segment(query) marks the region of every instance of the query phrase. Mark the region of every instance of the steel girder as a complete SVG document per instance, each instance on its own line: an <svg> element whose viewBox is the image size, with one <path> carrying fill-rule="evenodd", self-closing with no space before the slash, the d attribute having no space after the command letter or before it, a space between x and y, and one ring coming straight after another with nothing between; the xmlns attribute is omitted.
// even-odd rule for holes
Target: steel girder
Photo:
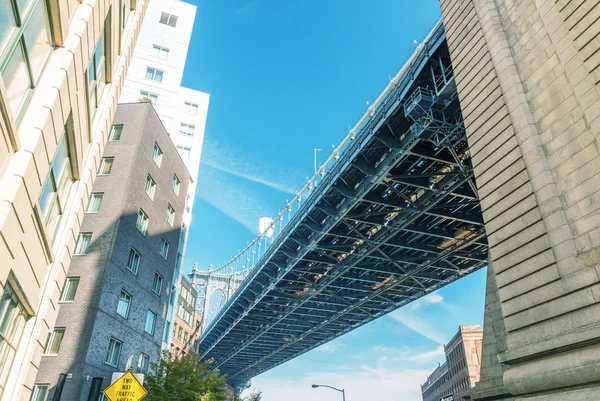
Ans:
<svg viewBox="0 0 600 401"><path fill-rule="evenodd" d="M212 324L204 331L200 345L201 356L227 375L230 385L239 386L251 378L441 287L487 264L487 243L455 86L444 33L441 26L433 35L394 90L373 114L351 145L305 203Z"/></svg>

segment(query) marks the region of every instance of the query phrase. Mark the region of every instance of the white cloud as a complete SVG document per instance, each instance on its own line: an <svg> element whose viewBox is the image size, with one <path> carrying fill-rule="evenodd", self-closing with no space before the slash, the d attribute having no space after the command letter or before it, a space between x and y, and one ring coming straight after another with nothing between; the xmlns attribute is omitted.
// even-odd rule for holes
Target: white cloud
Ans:
<svg viewBox="0 0 600 401"><path fill-rule="evenodd" d="M361 370L341 373L323 372L315 372L293 379L285 379L260 376L252 380L252 388L263 390L263 401L325 401L336 400L334 390L326 388L311 388L311 384L325 384L339 388L344 388L346 393L346 401L369 401L373 400L382 401L421 401L420 383L424 382L430 372L426 370L388 370L381 368L372 368L364 365Z"/></svg>
<svg viewBox="0 0 600 401"><path fill-rule="evenodd" d="M445 354L444 347L440 345L436 349L407 357L406 360L416 363L425 364L434 361L440 361L440 362L444 360Z"/></svg>
<svg viewBox="0 0 600 401"><path fill-rule="evenodd" d="M416 314L404 309L400 309L388 315L393 319L401 323L415 332L439 344L444 344L445 340L442 333L436 325L436 322L431 320L431 316L421 317L420 314Z"/></svg>
<svg viewBox="0 0 600 401"><path fill-rule="evenodd" d="M291 169L273 165L269 160L269 154L266 152L258 158L252 158L247 156L245 152L236 150L212 140L206 140L204 145L202 159L202 165L208 166L234 176L269 187L288 194L296 194L301 186L302 181L300 173Z"/></svg>
<svg viewBox="0 0 600 401"><path fill-rule="evenodd" d="M435 304L443 302L444 298L439 293L435 292L431 293L422 298L423 301L431 304Z"/></svg>
<svg viewBox="0 0 600 401"><path fill-rule="evenodd" d="M334 353L336 352L345 346L345 344L339 343L327 343L315 349L315 351L319 352L330 353Z"/></svg>

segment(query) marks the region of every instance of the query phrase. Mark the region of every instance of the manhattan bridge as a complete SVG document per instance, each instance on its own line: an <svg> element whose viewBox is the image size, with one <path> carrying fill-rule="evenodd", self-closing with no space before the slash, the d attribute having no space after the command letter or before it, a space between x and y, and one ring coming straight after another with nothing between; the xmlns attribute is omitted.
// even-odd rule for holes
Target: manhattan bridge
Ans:
<svg viewBox="0 0 600 401"><path fill-rule="evenodd" d="M205 316L200 346L201 358L214 360L213 366L226 374L231 385L241 387L251 378L412 301L486 265L488 248L456 87L443 27L440 22L356 125L299 193L272 222L269 228L223 265L203 271L194 268L189 277L200 291L200 307Z"/></svg>

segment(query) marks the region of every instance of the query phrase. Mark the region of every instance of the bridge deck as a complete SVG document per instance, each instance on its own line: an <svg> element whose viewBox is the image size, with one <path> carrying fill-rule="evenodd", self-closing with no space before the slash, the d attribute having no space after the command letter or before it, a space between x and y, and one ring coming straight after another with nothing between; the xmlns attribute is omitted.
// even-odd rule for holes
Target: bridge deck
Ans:
<svg viewBox="0 0 600 401"><path fill-rule="evenodd" d="M241 385L251 378L416 299L487 264L487 243L455 86L443 28L439 25L394 89L373 113L369 121L276 241L245 282L203 334L200 345L202 358L214 360L214 365L227 375L230 385Z"/></svg>

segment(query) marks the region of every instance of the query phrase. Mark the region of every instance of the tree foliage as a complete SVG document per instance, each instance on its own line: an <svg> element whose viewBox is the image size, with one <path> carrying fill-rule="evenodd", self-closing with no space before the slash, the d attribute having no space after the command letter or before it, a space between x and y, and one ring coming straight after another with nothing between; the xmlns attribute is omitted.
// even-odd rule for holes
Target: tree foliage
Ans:
<svg viewBox="0 0 600 401"><path fill-rule="evenodd" d="M226 401L225 384L225 377L220 375L218 370L210 372L210 364L201 361L198 355L190 354L177 359L171 359L169 352L165 350L160 356L157 362L152 364L152 372L146 376L145 387L148 393L144 401Z"/></svg>
<svg viewBox="0 0 600 401"><path fill-rule="evenodd" d="M243 398L238 394L236 393L232 401L261 401L262 399L262 391L260 391L254 390L251 394Z"/></svg>

